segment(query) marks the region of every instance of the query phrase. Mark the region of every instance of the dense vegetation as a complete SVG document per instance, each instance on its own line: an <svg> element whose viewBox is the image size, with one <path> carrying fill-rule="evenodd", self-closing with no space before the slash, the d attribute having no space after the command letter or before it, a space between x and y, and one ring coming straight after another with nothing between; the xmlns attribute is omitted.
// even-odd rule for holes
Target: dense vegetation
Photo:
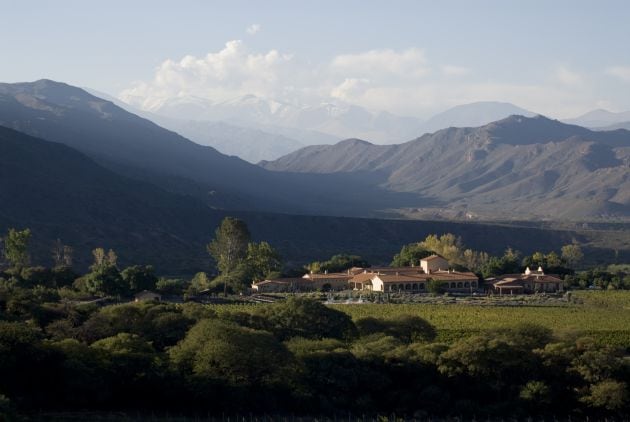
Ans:
<svg viewBox="0 0 630 422"><path fill-rule="evenodd" d="M238 219L225 219L206 248L219 269L216 276L200 272L190 280L159 278L151 266L135 265L120 269L116 252L96 247L89 271L80 275L73 270L73 249L59 241L52 247L53 268L31 266L29 230L10 230L4 238L3 253L7 265L0 277L0 415L10 418L37 410L45 412L155 412L200 415L230 413L319 415L358 414L376 415L492 417L517 416L628 417L628 384L630 380L630 317L627 291L574 292L572 297L546 306L503 306L412 304L325 305L308 297L290 297L272 304L204 305L180 300L203 291L239 292L248 281L275 275L282 267L279 255L267 242L252 242L247 227ZM406 246L394 260L436 251L464 265L466 259L481 254L465 248L455 236L428 236L424 241ZM477 261L481 270L496 258L499 268L557 260L564 265L579 257L579 250L565 250L522 257L510 250L500 257ZM338 255L310 266L315 270L341 270L363 262L359 256ZM179 303L138 302L125 304L133 294L146 289L156 290ZM626 281L628 268L619 266L596 271ZM578 279L594 273L568 275ZM609 280L607 289L616 288Z"/></svg>
<svg viewBox="0 0 630 422"><path fill-rule="evenodd" d="M543 319L549 326L518 322L518 316L501 307L492 310L512 323L491 324L492 329L472 330L467 336L441 339L433 318L423 319L419 314L452 313L451 320L470 321L479 310L454 306L420 311L405 306L374 309L367 306L346 307L355 317L307 298L292 298L271 305L211 307L193 303L180 304L136 303L98 307L92 304L53 303L20 311L4 305L0 323L0 387L4 415L38 409L49 411L90 411L177 412L183 414L220 414L224 412L292 414L380 414L486 417L540 415L579 416L627 416L630 364L624 350L577 331L552 331L556 326L554 317ZM483 327L484 311L477 315L477 327ZM601 295L595 301L607 301Z"/></svg>

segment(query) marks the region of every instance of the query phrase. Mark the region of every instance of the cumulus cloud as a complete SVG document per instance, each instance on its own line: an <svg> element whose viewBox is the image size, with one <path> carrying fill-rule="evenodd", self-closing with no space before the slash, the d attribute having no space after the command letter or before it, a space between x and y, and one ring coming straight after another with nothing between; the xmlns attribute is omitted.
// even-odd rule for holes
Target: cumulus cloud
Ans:
<svg viewBox="0 0 630 422"><path fill-rule="evenodd" d="M370 83L368 79L364 78L346 78L342 83L334 87L331 91L331 96L345 101L351 101L364 94L369 88Z"/></svg>
<svg viewBox="0 0 630 422"><path fill-rule="evenodd" d="M577 84L585 85L587 80L579 73L564 66L553 67L553 77L533 82L514 81L478 80L466 67L431 62L422 49L414 48L400 50L384 49L336 55L328 60L317 63L308 62L302 57L273 49L261 52L251 52L241 40L228 41L220 50L198 57L189 55L177 60L166 60L156 68L152 79L137 82L120 94L122 100L147 110L157 110L167 101L197 97L216 103L249 94L295 104L310 105L331 101L340 101L356 104L378 112L382 110L403 115L427 115L455 105L479 101L505 101L554 117L571 117L593 108L596 102L606 98L590 98L589 89L574 89ZM606 69L609 74L630 82L630 67L617 67Z"/></svg>
<svg viewBox="0 0 630 422"><path fill-rule="evenodd" d="M121 99L149 110L159 107L164 100L175 97L197 96L218 101L229 99L241 95L250 94L275 97L282 94L285 78L291 78L293 56L273 50L258 54L249 52L240 40L234 40L226 43L223 49L215 53L210 53L203 57L185 56L180 61L165 60L156 70L152 81L138 83L120 94Z"/></svg>
<svg viewBox="0 0 630 422"><path fill-rule="evenodd" d="M630 66L614 66L607 69L606 68L606 73L610 75L614 76L626 82L630 82Z"/></svg>
<svg viewBox="0 0 630 422"><path fill-rule="evenodd" d="M253 24L248 27L247 26L246 32L251 35L253 35L257 33L261 30L261 25L259 24Z"/></svg>

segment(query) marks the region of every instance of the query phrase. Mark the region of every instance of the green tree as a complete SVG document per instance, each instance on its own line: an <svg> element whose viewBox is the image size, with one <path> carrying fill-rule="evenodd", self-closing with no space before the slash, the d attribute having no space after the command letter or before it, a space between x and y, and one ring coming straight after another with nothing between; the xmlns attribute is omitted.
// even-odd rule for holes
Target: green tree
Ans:
<svg viewBox="0 0 630 422"><path fill-rule="evenodd" d="M361 318L356 321L356 326L361 336L368 336L377 333L382 333L388 336L391 336L405 343L418 342L425 342L433 340L436 336L436 331L434 327L425 320L417 316L411 315L399 315L392 318L386 319L380 319L372 317Z"/></svg>
<svg viewBox="0 0 630 422"><path fill-rule="evenodd" d="M198 293L211 287L211 281L206 272L197 272L193 277L190 282L187 292L187 294L192 295L198 294Z"/></svg>
<svg viewBox="0 0 630 422"><path fill-rule="evenodd" d="M561 257L564 262L571 268L575 268L576 266L580 264L583 259L584 255L579 245L577 244L570 244L564 245L561 249Z"/></svg>
<svg viewBox="0 0 630 422"><path fill-rule="evenodd" d="M533 253L530 260L530 264L534 266L540 266L545 267L546 265L546 255L543 253L538 251Z"/></svg>
<svg viewBox="0 0 630 422"><path fill-rule="evenodd" d="M402 267L406 266L419 265L421 259L431 255L432 252L428 250L419 243L411 243L402 247L399 253L394 256L391 265L395 267Z"/></svg>
<svg viewBox="0 0 630 422"><path fill-rule="evenodd" d="M146 266L136 265L125 268L121 273L122 280L129 288L131 292L138 292L144 290L149 290L154 289L157 282L157 278L154 272L154 268L151 266Z"/></svg>
<svg viewBox="0 0 630 422"><path fill-rule="evenodd" d="M551 252L547 254L545 258L546 266L549 268L555 268L560 267L562 266L562 262L560 257L556 252L552 251Z"/></svg>
<svg viewBox="0 0 630 422"><path fill-rule="evenodd" d="M369 263L358 255L338 254L333 256L328 260L323 262L317 261L311 263L305 266L305 269L313 273L320 273L325 271L332 272L341 272L349 269L353 267L368 267Z"/></svg>
<svg viewBox="0 0 630 422"><path fill-rule="evenodd" d="M228 283L227 279L232 271L243 262L247 255L247 247L250 240L250 234L246 225L243 221L232 217L227 217L222 220L220 225L215 232L215 238L207 245L207 249L210 254L216 261L220 272L226 279L224 282L224 295L227 295L227 287Z"/></svg>
<svg viewBox="0 0 630 422"><path fill-rule="evenodd" d="M356 335L356 327L348 315L340 311L330 308L319 302L311 299L298 297L292 297L285 301L258 308L254 315L252 328L264 329L273 333L282 340L294 337L315 338L330 338L347 339Z"/></svg>
<svg viewBox="0 0 630 422"><path fill-rule="evenodd" d="M14 268L20 269L29 265L30 259L28 248L28 244L31 237L31 233L30 229L25 229L21 231L11 228L8 233L4 241L4 256Z"/></svg>
<svg viewBox="0 0 630 422"><path fill-rule="evenodd" d="M628 389L625 383L613 380L604 380L591 386L587 395L582 397L581 401L593 407L607 409L605 410L614 411L623 409L628 401Z"/></svg>
<svg viewBox="0 0 630 422"><path fill-rule="evenodd" d="M221 380L233 386L242 387L271 384L280 379L283 372L291 363L292 359L291 355L281 343L270 333L239 326L233 323L218 320L204 319L199 322L189 330L184 340L169 350L169 355L172 363L180 372L187 376L191 376L202 382L206 381Z"/></svg>
<svg viewBox="0 0 630 422"><path fill-rule="evenodd" d="M90 266L91 272L76 280L74 283L75 288L87 293L95 295L124 295L129 293L129 286L123 279L116 264L117 262L117 256L114 251L110 249L107 254L103 248L97 248L93 250L94 263Z"/></svg>
<svg viewBox="0 0 630 422"><path fill-rule="evenodd" d="M247 264L250 270L250 274L254 281L258 281L279 276L282 266L282 261L280 255L269 243L263 241L259 243L249 242L247 249Z"/></svg>
<svg viewBox="0 0 630 422"><path fill-rule="evenodd" d="M463 249L464 249L461 238L449 233L438 236L433 234L426 237L419 245L427 250L442 256L452 264L464 264L463 253Z"/></svg>
<svg viewBox="0 0 630 422"><path fill-rule="evenodd" d="M443 283L440 281L436 280L432 278L428 278L427 281L427 291L431 293L436 294L441 293L443 290Z"/></svg>

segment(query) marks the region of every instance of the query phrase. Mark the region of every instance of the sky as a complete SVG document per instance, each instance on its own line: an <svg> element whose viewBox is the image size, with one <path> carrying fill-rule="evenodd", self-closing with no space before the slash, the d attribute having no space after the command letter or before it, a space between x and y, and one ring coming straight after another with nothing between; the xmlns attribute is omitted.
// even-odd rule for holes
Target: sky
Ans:
<svg viewBox="0 0 630 422"><path fill-rule="evenodd" d="M170 99L195 96L219 102L250 94L285 102L307 105L336 101L360 105L369 109L425 118L455 105L477 101L505 101L554 118L569 118L599 107L618 112L630 109L630 1L531 0L391 1L295 1L170 1L0 0L0 82L18 82L47 78L108 93L149 110Z"/></svg>

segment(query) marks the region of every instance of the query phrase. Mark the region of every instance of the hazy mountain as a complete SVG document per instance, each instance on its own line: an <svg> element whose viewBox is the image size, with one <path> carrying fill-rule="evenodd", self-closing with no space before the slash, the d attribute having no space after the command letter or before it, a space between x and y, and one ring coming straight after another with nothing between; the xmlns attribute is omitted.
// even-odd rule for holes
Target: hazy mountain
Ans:
<svg viewBox="0 0 630 422"><path fill-rule="evenodd" d="M478 127L514 115L519 115L531 117L536 114L516 106L510 103L498 102L477 102L456 106L434 116L425 122L422 126L422 133L430 133L451 127Z"/></svg>
<svg viewBox="0 0 630 422"><path fill-rule="evenodd" d="M110 101L116 105L132 113L145 118L163 127L173 131L199 144L213 147L223 154L236 156L252 163L256 163L262 160L270 160L278 158L311 143L333 143L339 140L335 138L330 138L324 135L320 136L309 134L304 131L296 131L295 135L301 138L307 138L308 142L304 143L281 133L274 127L269 131L232 124L220 121L189 120L167 117L137 108L105 93L90 89L84 88L88 92L97 97Z"/></svg>
<svg viewBox="0 0 630 422"><path fill-rule="evenodd" d="M618 130L619 129L630 130L630 121L625 122L617 123L608 126L600 127L596 127L592 128L593 130L604 131Z"/></svg>
<svg viewBox="0 0 630 422"><path fill-rule="evenodd" d="M563 120L565 123L578 125L590 128L601 128L613 126L620 123L629 122L630 120L630 111L624 112L612 112L602 109L597 109L584 114L576 118Z"/></svg>
<svg viewBox="0 0 630 422"><path fill-rule="evenodd" d="M286 137L282 135L268 133L261 130L233 125L223 122L193 121L182 121L173 119L169 122L162 121L162 125L178 133L199 144L211 146L224 154L237 156L251 163L256 163L262 160L274 159L294 151L304 146L300 141Z"/></svg>
<svg viewBox="0 0 630 422"><path fill-rule="evenodd" d="M290 128L310 132L321 133L340 139L350 137L362 137L381 143L398 142L420 134L421 120L411 117L402 117L385 112L375 113L361 107L341 102L319 104L312 106L297 105L259 97L252 95L247 95L227 101L215 102L195 97L176 98L163 101L152 105L148 110L157 114L173 118L188 120L221 121L240 126L259 128L272 133L288 134L273 130L273 128ZM306 144L312 143L297 134L291 137L299 140Z"/></svg>
<svg viewBox="0 0 630 422"><path fill-rule="evenodd" d="M0 84L0 124L29 134L65 144L84 152L108 168L126 176L153 183L167 190L197 197L214 207L221 208L336 215L370 215L378 208L369 197L379 193L395 203L421 204L423 199L416 196L385 192L374 186L372 180L352 175L343 178L335 177L333 184L331 176L300 174L286 175L270 172L235 157L229 157L220 153L213 148L199 145L177 134L126 111L110 102L94 96L81 89L57 82L43 80L32 83Z"/></svg>
<svg viewBox="0 0 630 422"><path fill-rule="evenodd" d="M338 174L365 174L378 179L381 186L389 190L419 194L435 200L437 207L460 213L484 216L566 218L588 218L600 216L630 216L630 131L595 132L578 126L565 124L539 116L535 117L513 116L478 128L452 128L425 135L413 141L398 145L384 146L356 140L347 140L332 146L310 146L272 162L260 163L263 167L276 171L299 171Z"/></svg>

